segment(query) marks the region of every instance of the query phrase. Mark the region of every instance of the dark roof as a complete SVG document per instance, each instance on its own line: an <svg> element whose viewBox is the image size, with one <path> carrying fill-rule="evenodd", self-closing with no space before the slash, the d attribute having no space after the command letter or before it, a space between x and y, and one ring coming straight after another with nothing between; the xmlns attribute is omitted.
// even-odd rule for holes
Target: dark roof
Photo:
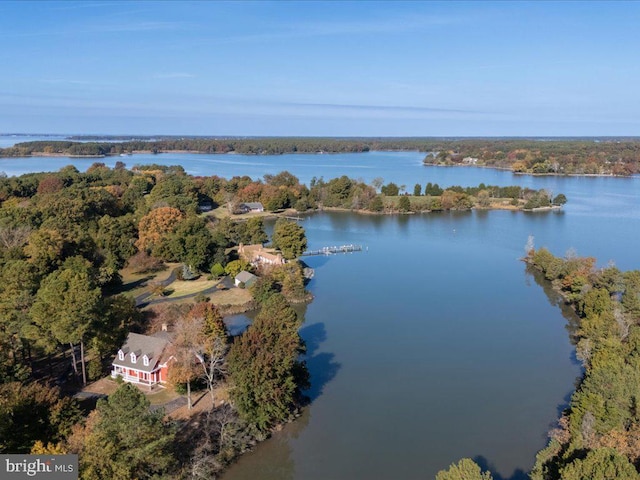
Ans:
<svg viewBox="0 0 640 480"><path fill-rule="evenodd" d="M169 342L166 338L162 338L159 336L150 336L133 333L129 333L126 341L120 350L124 353L124 360L120 360L117 354L112 364L128 368L132 368L147 372L151 372L159 367L163 363L167 361L163 356L164 351ZM145 366L142 358L145 354L149 359L149 365ZM133 352L136 356L136 363L132 363L130 354Z"/></svg>
<svg viewBox="0 0 640 480"><path fill-rule="evenodd" d="M243 205L247 207L252 210L263 210L264 208L261 202L245 202L241 205Z"/></svg>

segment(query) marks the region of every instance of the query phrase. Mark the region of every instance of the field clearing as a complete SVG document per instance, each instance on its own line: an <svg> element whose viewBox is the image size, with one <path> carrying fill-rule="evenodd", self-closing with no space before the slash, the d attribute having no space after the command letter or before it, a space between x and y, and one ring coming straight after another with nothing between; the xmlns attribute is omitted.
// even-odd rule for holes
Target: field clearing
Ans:
<svg viewBox="0 0 640 480"><path fill-rule="evenodd" d="M516 210L520 209L525 204L525 200L518 200L518 206L512 205L513 198L490 198L489 200L490 204L485 207L480 206L476 197L470 197L474 204L473 208L480 209L485 209L489 210L493 209ZM410 202L412 208L424 209L435 199L440 200L441 196L430 196L424 195L420 196L406 195ZM386 208L390 208L397 209L399 206L399 200L404 196L387 196L383 198L383 203Z"/></svg>
<svg viewBox="0 0 640 480"><path fill-rule="evenodd" d="M211 303L218 305L243 305L253 300L251 293L248 290L239 288L231 288L226 290L219 290L209 295Z"/></svg>
<svg viewBox="0 0 640 480"><path fill-rule="evenodd" d="M150 290L154 282L161 282L167 280L174 269L180 265L179 263L167 263L166 268L158 272L142 273L135 273L129 268L123 269L119 272L122 278L122 286L118 293L134 298Z"/></svg>
<svg viewBox="0 0 640 480"><path fill-rule="evenodd" d="M183 296L195 294L213 287L222 280L209 280L204 276L203 276L195 280L183 281L185 280L177 280L171 283L166 289L172 292L165 298L178 298Z"/></svg>

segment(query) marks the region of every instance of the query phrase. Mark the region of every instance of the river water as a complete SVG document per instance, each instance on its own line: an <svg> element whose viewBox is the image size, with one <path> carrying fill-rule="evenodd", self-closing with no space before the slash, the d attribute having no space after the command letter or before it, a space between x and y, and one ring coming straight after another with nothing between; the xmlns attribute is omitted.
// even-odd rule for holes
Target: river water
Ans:
<svg viewBox="0 0 640 480"><path fill-rule="evenodd" d="M228 470L223 480L343 480L428 479L460 457L470 457L494 472L494 478L519 480L532 465L537 451L545 445L547 432L574 389L574 381L581 373L566 331L567 319L526 271L521 260L528 235L534 235L536 246L545 246L558 255L574 247L580 255L596 256L601 266L612 260L622 269L640 269L637 235L640 230L640 178L517 176L505 171L474 168L423 167L421 153L370 152L365 154L256 156L170 154L107 158L104 162L182 164L189 173L200 175L249 175L255 178L287 169L307 183L313 176L329 179L343 174L369 182L378 176L413 190L414 183L434 182L441 185L514 184L565 193L569 200L562 212L529 213L501 211L448 212L416 215L375 216L346 213L316 213L303 220L311 248L352 243L365 245L365 252L306 259L317 272L309 287L316 299L308 306L301 334L307 343L312 402L302 417L247 454ZM11 175L32 171L55 170L72 163L85 170L93 159L0 159L0 169Z"/></svg>

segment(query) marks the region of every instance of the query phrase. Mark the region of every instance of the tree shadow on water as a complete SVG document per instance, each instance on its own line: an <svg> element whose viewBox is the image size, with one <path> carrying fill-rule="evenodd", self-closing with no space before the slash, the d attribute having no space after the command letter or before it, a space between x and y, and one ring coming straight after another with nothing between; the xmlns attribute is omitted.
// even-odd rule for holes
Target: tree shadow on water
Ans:
<svg viewBox="0 0 640 480"><path fill-rule="evenodd" d="M307 356L313 356L317 351L322 343L327 340L327 335L324 323L313 323L315 324L306 325L298 331L300 336L304 341L306 346L306 352Z"/></svg>
<svg viewBox="0 0 640 480"><path fill-rule="evenodd" d="M574 391L572 390L563 397L563 401L557 407L557 418L553 420L550 424L549 430L556 428L558 424L558 420L565 412L570 406L571 401ZM576 388L578 386L576 380Z"/></svg>
<svg viewBox="0 0 640 480"><path fill-rule="evenodd" d="M311 403L322 395L325 386L334 379L341 367L339 363L334 361L335 354L327 352L318 352L320 346L327 338L326 331L324 323L317 323L305 327L300 330L300 335L304 339L307 349L305 357L306 364L310 375L310 388L304 392Z"/></svg>
<svg viewBox="0 0 640 480"><path fill-rule="evenodd" d="M472 460L479 465L482 471L490 471L492 476L493 480L528 480L529 478L528 474L521 469L517 469L509 476L504 476L498 473L496 467L489 462L487 458L481 455L476 456Z"/></svg>

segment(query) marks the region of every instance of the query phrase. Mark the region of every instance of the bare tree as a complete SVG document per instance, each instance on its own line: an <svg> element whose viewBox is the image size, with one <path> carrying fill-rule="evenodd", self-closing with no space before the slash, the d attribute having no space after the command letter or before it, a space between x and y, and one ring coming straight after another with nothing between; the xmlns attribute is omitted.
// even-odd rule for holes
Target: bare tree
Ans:
<svg viewBox="0 0 640 480"><path fill-rule="evenodd" d="M212 479L240 452L246 450L248 446L255 442L253 438L246 430L237 413L229 404L208 411L198 430L200 438L197 439L197 447L194 449L190 464L190 479Z"/></svg>
<svg viewBox="0 0 640 480"><path fill-rule="evenodd" d="M629 334L631 323L628 319L624 314L620 306L616 305L613 312L619 331L620 339L622 340L626 339Z"/></svg>
<svg viewBox="0 0 640 480"><path fill-rule="evenodd" d="M20 226L18 227L8 227L0 228L0 244L6 248L9 249L9 248L20 247L26 244L30 233L31 233L31 228L26 226Z"/></svg>
<svg viewBox="0 0 640 480"><path fill-rule="evenodd" d="M200 349L195 354L203 370L203 377L207 383L208 388L211 396L213 405L215 406L215 389L223 378L226 376L226 366L225 359L228 348L228 346L225 338L218 337L211 339L207 339L200 345Z"/></svg>
<svg viewBox="0 0 640 480"><path fill-rule="evenodd" d="M381 188L384 183L384 179L381 177L376 177L371 181L371 185L379 192Z"/></svg>
<svg viewBox="0 0 640 480"><path fill-rule="evenodd" d="M588 410L583 416L581 427L581 432L583 439L584 445L588 448L593 448L596 439L595 434L595 418L593 414Z"/></svg>
<svg viewBox="0 0 640 480"><path fill-rule="evenodd" d="M529 235L527 241L525 245L525 252L527 256L528 256L532 255L535 250L534 237L533 235Z"/></svg>

